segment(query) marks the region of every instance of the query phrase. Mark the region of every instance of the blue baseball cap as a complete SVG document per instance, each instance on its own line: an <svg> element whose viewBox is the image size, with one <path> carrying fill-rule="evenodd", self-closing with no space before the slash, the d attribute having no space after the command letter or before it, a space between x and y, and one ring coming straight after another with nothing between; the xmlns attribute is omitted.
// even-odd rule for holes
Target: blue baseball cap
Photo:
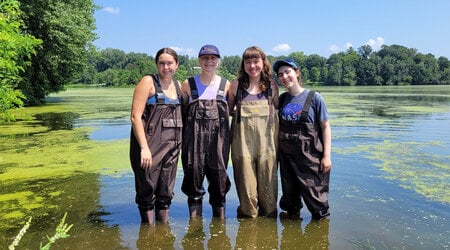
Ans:
<svg viewBox="0 0 450 250"><path fill-rule="evenodd" d="M198 56L199 57L203 56L204 55L214 55L220 58L220 55L219 50L216 46L212 45L204 45L200 50Z"/></svg>
<svg viewBox="0 0 450 250"><path fill-rule="evenodd" d="M298 67L292 58L287 58L285 59L279 60L274 63L273 65L273 69L276 74L278 74L278 71L281 66L288 66L292 67L296 69L298 69Z"/></svg>

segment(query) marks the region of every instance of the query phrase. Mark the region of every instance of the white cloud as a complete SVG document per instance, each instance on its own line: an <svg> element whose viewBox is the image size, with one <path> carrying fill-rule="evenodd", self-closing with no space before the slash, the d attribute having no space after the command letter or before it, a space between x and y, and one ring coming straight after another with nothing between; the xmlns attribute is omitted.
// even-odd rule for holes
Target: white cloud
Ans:
<svg viewBox="0 0 450 250"><path fill-rule="evenodd" d="M374 40L375 39L369 39L369 40L366 44L370 46L374 51L375 49L375 51L380 49L383 44L384 46L384 39L382 37L378 37Z"/></svg>
<svg viewBox="0 0 450 250"><path fill-rule="evenodd" d="M336 45L334 44L330 46L329 49L332 53L337 53L341 51L341 49Z"/></svg>
<svg viewBox="0 0 450 250"><path fill-rule="evenodd" d="M374 50L374 51L379 50L384 43L384 39L382 37L378 37L375 39L369 39L369 41L365 44L368 45ZM333 44L329 47L329 51L332 53L338 53L344 51L342 48L335 44ZM348 50L351 47L355 49L355 47L350 42L346 42L344 46L345 50Z"/></svg>
<svg viewBox="0 0 450 250"><path fill-rule="evenodd" d="M186 48L175 46L170 46L170 48L171 48L177 52L177 54L182 55L188 55L190 57L195 56L195 50L191 48Z"/></svg>
<svg viewBox="0 0 450 250"><path fill-rule="evenodd" d="M272 51L277 52L275 53L280 53L287 52L291 50L291 47L287 44L280 44L276 45L273 49L272 47Z"/></svg>
<svg viewBox="0 0 450 250"><path fill-rule="evenodd" d="M354 47L351 43L347 42L345 45L346 50L347 49L354 48Z"/></svg>
<svg viewBox="0 0 450 250"><path fill-rule="evenodd" d="M106 12L110 14L118 14L120 13L120 9L117 7L105 7L102 9L105 13Z"/></svg>

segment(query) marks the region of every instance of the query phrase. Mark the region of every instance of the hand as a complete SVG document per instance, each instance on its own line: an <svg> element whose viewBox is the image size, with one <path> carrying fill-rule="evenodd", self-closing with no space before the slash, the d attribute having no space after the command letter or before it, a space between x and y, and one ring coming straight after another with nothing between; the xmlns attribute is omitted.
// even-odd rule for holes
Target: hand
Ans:
<svg viewBox="0 0 450 250"><path fill-rule="evenodd" d="M330 171L332 166L331 160L330 157L328 157L324 156L321 161L321 163L320 168L323 173L326 173Z"/></svg>
<svg viewBox="0 0 450 250"><path fill-rule="evenodd" d="M152 155L149 149L147 148L141 150L141 167L144 169L150 169L152 165Z"/></svg>

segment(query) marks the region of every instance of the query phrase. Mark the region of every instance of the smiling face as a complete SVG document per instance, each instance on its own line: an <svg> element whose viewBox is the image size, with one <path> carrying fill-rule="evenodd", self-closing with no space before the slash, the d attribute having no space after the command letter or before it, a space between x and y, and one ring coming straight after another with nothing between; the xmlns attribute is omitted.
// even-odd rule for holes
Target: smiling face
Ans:
<svg viewBox="0 0 450 250"><path fill-rule="evenodd" d="M159 75L163 76L164 77L172 77L178 67L178 64L174 57L171 55L166 53L162 53L158 58L157 65Z"/></svg>
<svg viewBox="0 0 450 250"><path fill-rule="evenodd" d="M246 59L243 61L244 65L244 69L247 74L248 74L249 78L253 78L258 77L261 73L263 69L264 63L263 65L263 60L260 58L253 58L249 59Z"/></svg>
<svg viewBox="0 0 450 250"><path fill-rule="evenodd" d="M202 69L202 71L209 72L213 72L218 68L219 64L219 57L215 55L203 55L198 58L199 64Z"/></svg>
<svg viewBox="0 0 450 250"><path fill-rule="evenodd" d="M283 65L278 69L277 76L281 84L282 84L288 89L296 85L300 85L299 80L300 75L300 71L299 70L287 65Z"/></svg>

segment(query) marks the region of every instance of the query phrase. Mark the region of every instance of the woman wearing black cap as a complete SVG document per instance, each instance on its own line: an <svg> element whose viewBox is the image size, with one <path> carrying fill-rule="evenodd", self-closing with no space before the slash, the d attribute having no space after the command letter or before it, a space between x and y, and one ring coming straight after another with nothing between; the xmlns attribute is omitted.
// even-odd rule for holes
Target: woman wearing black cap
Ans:
<svg viewBox="0 0 450 250"><path fill-rule="evenodd" d="M202 199L206 192L203 186L205 175L208 181L209 202L213 211L213 217L224 218L225 212L226 194L229 190L231 185L227 172L227 167L230 149L229 138L230 131L226 98L230 83L216 74L220 61L220 54L218 48L213 45L205 45L200 49L198 57L201 73L184 81L182 89L184 104L184 121L182 151L182 160L184 175L182 186L182 190L188 197L189 214L191 218L202 216Z"/></svg>
<svg viewBox="0 0 450 250"><path fill-rule="evenodd" d="M331 162L331 130L326 105L320 94L303 88L301 82L301 74L299 69L292 59L284 59L274 63L273 68L281 84L289 90L280 96L279 118L280 122L278 139L280 170L282 186L282 196L280 200L280 208L286 211L290 218L300 218L300 210L303 206L301 199L304 201L313 218L319 220L329 216L329 208L328 199Z"/></svg>

